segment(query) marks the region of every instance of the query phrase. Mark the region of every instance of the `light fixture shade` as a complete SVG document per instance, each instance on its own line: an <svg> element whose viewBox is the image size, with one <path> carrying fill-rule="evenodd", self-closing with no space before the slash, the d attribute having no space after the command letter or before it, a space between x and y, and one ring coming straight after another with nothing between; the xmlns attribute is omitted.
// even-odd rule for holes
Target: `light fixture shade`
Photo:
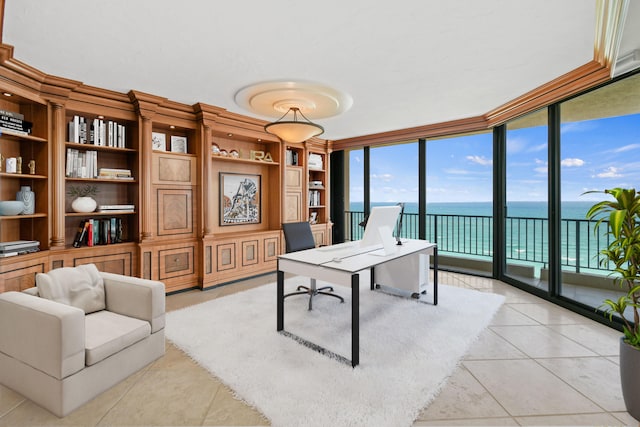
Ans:
<svg viewBox="0 0 640 427"><path fill-rule="evenodd" d="M282 141L294 143L303 142L315 136L321 135L324 131L323 127L310 121L301 113L299 109L295 107L291 107L278 121L268 124L264 126L265 131L279 137ZM281 120L291 113L293 114L293 120ZM299 121L297 117L299 113L306 121Z"/></svg>

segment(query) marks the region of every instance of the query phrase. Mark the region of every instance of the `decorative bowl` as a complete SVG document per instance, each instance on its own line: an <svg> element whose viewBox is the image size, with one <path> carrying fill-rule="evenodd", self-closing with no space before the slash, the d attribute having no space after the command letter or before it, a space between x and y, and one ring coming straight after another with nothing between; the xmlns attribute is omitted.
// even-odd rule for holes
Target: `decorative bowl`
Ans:
<svg viewBox="0 0 640 427"><path fill-rule="evenodd" d="M0 215L5 216L11 216L20 214L24 210L25 206L23 201L18 201L11 200L7 201L0 201Z"/></svg>

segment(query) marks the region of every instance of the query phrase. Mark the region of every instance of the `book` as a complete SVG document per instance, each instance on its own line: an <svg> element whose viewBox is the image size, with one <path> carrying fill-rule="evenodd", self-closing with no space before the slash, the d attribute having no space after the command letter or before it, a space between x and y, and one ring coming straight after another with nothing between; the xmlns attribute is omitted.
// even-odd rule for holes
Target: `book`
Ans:
<svg viewBox="0 0 640 427"><path fill-rule="evenodd" d="M32 129L33 125L31 122L25 121L18 119L13 118L6 116L0 115L0 127L8 129L12 129L18 131L24 131L30 133Z"/></svg>
<svg viewBox="0 0 640 427"><path fill-rule="evenodd" d="M73 243L73 247L78 248L80 247L85 239L88 227L88 221L86 220L82 220L79 226Z"/></svg>
<svg viewBox="0 0 640 427"><path fill-rule="evenodd" d="M108 219L102 219L100 220L95 220L100 223L101 235L100 244L105 245L109 244L111 243L110 236L110 220Z"/></svg>
<svg viewBox="0 0 640 427"><path fill-rule="evenodd" d="M88 230L86 238L86 242L87 246L91 247L94 246L94 220L89 218L88 223Z"/></svg>
<svg viewBox="0 0 640 427"><path fill-rule="evenodd" d="M24 116L23 114L11 111L3 110L5 109L0 109L0 115L2 115L12 117L17 119L24 120Z"/></svg>
<svg viewBox="0 0 640 427"><path fill-rule="evenodd" d="M24 131L20 131L11 129L7 129L2 127L0 127L0 135L5 134L9 135L22 136L28 136L29 134L28 132Z"/></svg>
<svg viewBox="0 0 640 427"><path fill-rule="evenodd" d="M131 209L135 209L135 205L133 204L118 204L116 205L99 205L98 208L100 210L116 210Z"/></svg>
<svg viewBox="0 0 640 427"><path fill-rule="evenodd" d="M20 253L16 251L17 252L8 252L2 253L1 252L0 257L7 257L16 256Z"/></svg>
<svg viewBox="0 0 640 427"><path fill-rule="evenodd" d="M100 168L97 177L103 179L116 179L133 180L131 170L127 169L104 168Z"/></svg>

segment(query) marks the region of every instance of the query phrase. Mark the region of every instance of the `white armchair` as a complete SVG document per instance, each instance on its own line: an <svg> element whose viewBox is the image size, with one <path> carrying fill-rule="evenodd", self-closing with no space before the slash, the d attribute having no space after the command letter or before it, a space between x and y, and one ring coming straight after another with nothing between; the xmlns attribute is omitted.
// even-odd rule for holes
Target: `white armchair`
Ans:
<svg viewBox="0 0 640 427"><path fill-rule="evenodd" d="M93 274L94 285L79 289L77 284L67 282L79 270L74 268L53 269L48 275L36 277L38 287L21 292L8 292L0 294L0 383L16 391L60 417L66 415L164 354L165 287L161 282L100 272L93 265L81 267ZM80 303L81 308L69 304L78 300L77 296L88 289L92 298L103 298L103 308L92 312ZM63 285L52 292L41 284L53 280Z"/></svg>

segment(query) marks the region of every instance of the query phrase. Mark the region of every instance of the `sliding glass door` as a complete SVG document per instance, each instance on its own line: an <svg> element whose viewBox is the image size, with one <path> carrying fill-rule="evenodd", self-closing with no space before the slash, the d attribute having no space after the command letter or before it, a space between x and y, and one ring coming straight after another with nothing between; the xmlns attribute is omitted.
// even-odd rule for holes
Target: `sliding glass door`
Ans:
<svg viewBox="0 0 640 427"><path fill-rule="evenodd" d="M549 265L548 248L549 239L548 214L548 125L547 110L543 109L506 124L506 209L504 221L504 243L505 275L509 278L525 285L548 290L548 269Z"/></svg>
<svg viewBox="0 0 640 427"><path fill-rule="evenodd" d="M640 188L640 75L635 75L561 103L561 188L562 200L561 255L562 275L560 295L592 308L598 308L606 297L616 300L623 292L614 286L609 275L613 266L601 263L600 251L608 246L605 223L597 233L594 229L595 221L587 221L586 216L589 207L598 201L614 199L599 192L616 187Z"/></svg>

